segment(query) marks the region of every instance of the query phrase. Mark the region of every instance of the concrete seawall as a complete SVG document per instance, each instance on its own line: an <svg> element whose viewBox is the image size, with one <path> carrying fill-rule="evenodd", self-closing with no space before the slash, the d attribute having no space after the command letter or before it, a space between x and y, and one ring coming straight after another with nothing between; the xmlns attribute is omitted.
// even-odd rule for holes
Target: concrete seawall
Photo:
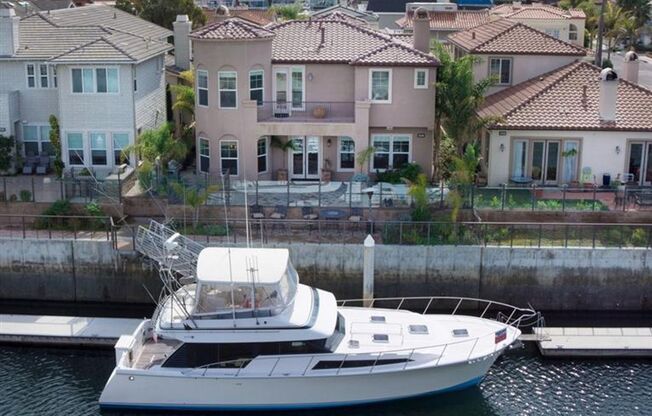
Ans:
<svg viewBox="0 0 652 416"><path fill-rule="evenodd" d="M376 297L443 295L477 297L521 305L530 303L538 309L555 310L652 310L652 251L636 249L585 249L561 248L541 249L461 246L400 246L376 245ZM115 252L108 241L0 240L0 299L19 299L137 303L151 302L143 286L156 296L160 288L156 271L136 255ZM340 298L361 298L363 245L323 244L293 244L288 247L303 282L332 291Z"/></svg>

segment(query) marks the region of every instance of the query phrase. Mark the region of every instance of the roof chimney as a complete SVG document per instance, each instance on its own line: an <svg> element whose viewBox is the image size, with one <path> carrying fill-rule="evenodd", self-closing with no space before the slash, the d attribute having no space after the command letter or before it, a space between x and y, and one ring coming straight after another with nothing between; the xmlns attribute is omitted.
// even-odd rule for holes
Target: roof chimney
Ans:
<svg viewBox="0 0 652 416"><path fill-rule="evenodd" d="M173 23L173 27L175 50L175 66L184 70L190 69L190 62L192 54L190 39L189 35L190 35L192 24L187 15L177 15L176 21Z"/></svg>
<svg viewBox="0 0 652 416"><path fill-rule="evenodd" d="M230 10L224 5L222 4L215 9L214 21L217 22L221 22L231 17L230 12Z"/></svg>
<svg viewBox="0 0 652 416"><path fill-rule="evenodd" d="M14 56L19 48L19 30L20 18L16 16L13 7L7 3L0 3L0 56Z"/></svg>
<svg viewBox="0 0 652 416"><path fill-rule="evenodd" d="M624 73L623 78L627 81L638 84L639 68L639 59L637 54L633 51L630 51L625 54L623 68Z"/></svg>
<svg viewBox="0 0 652 416"><path fill-rule="evenodd" d="M415 10L413 17L413 47L416 49L426 53L430 53L430 28L428 12L424 7L420 7Z"/></svg>
<svg viewBox="0 0 652 416"><path fill-rule="evenodd" d="M513 9L520 9L522 6L522 2L520 0L518 1L513 1L512 5Z"/></svg>
<svg viewBox="0 0 652 416"><path fill-rule="evenodd" d="M612 122L616 120L616 108L618 83L618 77L615 71L610 68L606 68L601 71L599 79L600 79L599 104L599 116L602 121L608 121Z"/></svg>

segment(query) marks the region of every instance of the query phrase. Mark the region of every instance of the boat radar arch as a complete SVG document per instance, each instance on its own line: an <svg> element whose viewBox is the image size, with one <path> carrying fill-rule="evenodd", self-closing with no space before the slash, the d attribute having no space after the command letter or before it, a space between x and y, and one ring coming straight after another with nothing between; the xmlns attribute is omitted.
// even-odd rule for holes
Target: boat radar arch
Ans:
<svg viewBox="0 0 652 416"><path fill-rule="evenodd" d="M225 314L238 312L238 316L242 316L241 312L256 311L256 316L272 316L277 315L294 303L298 284L298 275L291 263L287 249L248 248L224 248L213 247L203 249L199 255L197 263L197 273L196 302L193 315L198 316L209 314Z"/></svg>

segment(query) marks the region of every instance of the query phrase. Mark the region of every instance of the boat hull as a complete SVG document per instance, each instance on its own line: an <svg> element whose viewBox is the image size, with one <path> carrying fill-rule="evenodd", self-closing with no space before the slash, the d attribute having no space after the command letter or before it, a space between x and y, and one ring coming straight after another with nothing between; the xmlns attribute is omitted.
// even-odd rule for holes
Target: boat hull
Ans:
<svg viewBox="0 0 652 416"><path fill-rule="evenodd" d="M156 374L146 371L116 368L108 381L100 399L100 406L104 408L128 408L207 411L205 410L282 410L323 408L362 405L459 390L478 385L499 354L498 352L482 358L452 365L365 374L322 376L255 377L212 377L208 375Z"/></svg>

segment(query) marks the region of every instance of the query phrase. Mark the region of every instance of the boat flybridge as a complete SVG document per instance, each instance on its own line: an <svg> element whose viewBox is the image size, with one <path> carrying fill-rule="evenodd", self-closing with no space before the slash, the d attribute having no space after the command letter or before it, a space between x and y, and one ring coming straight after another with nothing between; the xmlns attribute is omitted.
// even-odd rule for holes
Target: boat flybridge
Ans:
<svg viewBox="0 0 652 416"><path fill-rule="evenodd" d="M520 335L519 326L537 318L535 311L479 299L439 297L337 301L331 293L301 284L286 249L270 248L203 248L155 222L139 231L139 241L147 254L158 261L165 287L152 320L144 320L132 335L122 335L115 347L117 364L100 397L100 406L108 407L190 410L266 410L331 407L379 402L461 389L478 384L492 364ZM441 306L447 303L455 308L441 314ZM184 275L195 263L195 276ZM461 314L477 310L478 316Z"/></svg>

